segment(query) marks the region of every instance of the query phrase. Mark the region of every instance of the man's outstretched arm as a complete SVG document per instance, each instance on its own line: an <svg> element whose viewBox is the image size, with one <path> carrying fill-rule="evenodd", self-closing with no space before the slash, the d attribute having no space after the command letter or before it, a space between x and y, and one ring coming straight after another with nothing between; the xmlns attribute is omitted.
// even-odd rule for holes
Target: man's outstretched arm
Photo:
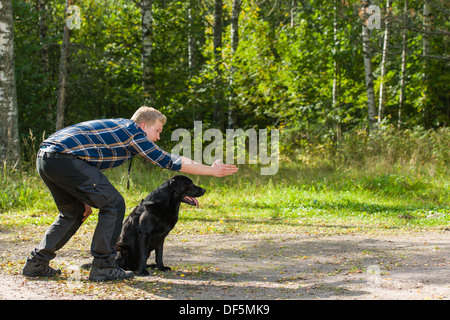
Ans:
<svg viewBox="0 0 450 320"><path fill-rule="evenodd" d="M229 165L221 163L221 160L217 160L210 166L204 165L196 162L186 157L180 156L182 164L180 172L189 174L198 175L206 175L218 177L222 177L231 175L237 172L238 168L233 165Z"/></svg>

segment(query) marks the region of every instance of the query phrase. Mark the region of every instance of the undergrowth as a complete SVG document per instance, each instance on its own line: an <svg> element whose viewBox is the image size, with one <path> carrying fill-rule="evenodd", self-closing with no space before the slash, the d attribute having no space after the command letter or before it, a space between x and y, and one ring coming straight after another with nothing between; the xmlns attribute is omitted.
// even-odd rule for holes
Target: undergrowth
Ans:
<svg viewBox="0 0 450 320"><path fill-rule="evenodd" d="M190 176L195 182L208 190L200 200L200 210L183 204L179 222L174 232L187 233L286 232L301 227L334 231L380 229L429 229L448 230L450 225L450 188L449 171L450 130L441 129L439 137L436 132L403 132L393 137L383 132L371 138L361 133L345 137L334 151L312 152L299 152L281 157L278 174L271 176L262 176L257 165L241 165L238 173L232 177L219 178ZM3 166L0 195L0 230L49 225L54 220L57 210L50 194L31 163L19 169ZM131 176L130 190L126 190L127 178L127 165L105 172L111 181L124 196L127 204L127 213L152 190L176 173L160 169L140 161L134 161ZM88 226L95 227L96 215L92 215L87 222Z"/></svg>

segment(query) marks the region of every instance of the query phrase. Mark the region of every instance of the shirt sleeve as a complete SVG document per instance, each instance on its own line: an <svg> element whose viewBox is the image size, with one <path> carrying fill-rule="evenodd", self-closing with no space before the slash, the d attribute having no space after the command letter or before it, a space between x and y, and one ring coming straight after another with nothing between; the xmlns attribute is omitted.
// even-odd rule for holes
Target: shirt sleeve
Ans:
<svg viewBox="0 0 450 320"><path fill-rule="evenodd" d="M179 171L181 168L181 158L178 156L167 152L163 150L153 142L143 133L137 133L134 137L129 146L129 150L134 154L138 155L150 162L157 165L162 168L168 169L172 171Z"/></svg>

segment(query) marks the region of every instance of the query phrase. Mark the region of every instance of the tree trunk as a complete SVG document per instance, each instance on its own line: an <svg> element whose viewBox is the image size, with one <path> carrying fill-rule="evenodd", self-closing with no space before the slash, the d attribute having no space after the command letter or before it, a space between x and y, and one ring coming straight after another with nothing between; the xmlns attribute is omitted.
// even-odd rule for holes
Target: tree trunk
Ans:
<svg viewBox="0 0 450 320"><path fill-rule="evenodd" d="M18 164L20 157L20 151L18 127L18 114L17 97L14 66L14 32L13 25L12 0L2 0L0 3L0 120L0 162L12 161Z"/></svg>
<svg viewBox="0 0 450 320"><path fill-rule="evenodd" d="M382 56L381 69L381 77L379 102L378 117L378 123L381 123L384 117L385 99L386 101L385 94L386 70L387 59L389 43L390 29L389 31L390 9L390 1L388 0L386 1L386 5L385 26L384 40Z"/></svg>
<svg viewBox="0 0 450 320"><path fill-rule="evenodd" d="M232 128L234 123L233 114L234 105L234 100L235 96L233 90L233 85L235 69L234 62L234 56L238 47L239 41L239 18L241 6L241 0L233 0L233 4L231 22L231 41L232 45L231 50L231 62L229 83L230 93L229 97L228 110L228 128Z"/></svg>
<svg viewBox="0 0 450 320"><path fill-rule="evenodd" d="M215 94L213 121L220 129L223 129L223 117L222 102L223 104L222 91L221 67L222 59L222 27L223 5L223 0L215 0L214 26L213 35L213 39L215 62L215 71L214 86Z"/></svg>
<svg viewBox="0 0 450 320"><path fill-rule="evenodd" d="M334 0L333 8L334 12L333 19L333 77L332 100L332 114L337 115L337 110L339 102L339 85L340 67L338 59L340 48L338 40L338 23L337 19L338 11L338 0ZM334 129L336 133L336 140L339 141L341 140L341 134L340 125L338 117L334 116L332 120Z"/></svg>
<svg viewBox="0 0 450 320"><path fill-rule="evenodd" d="M70 40L70 30L65 22L63 32L63 39L61 49L60 61L59 68L59 87L57 101L56 129L57 131L64 128L64 122L66 106L67 87L68 69L68 64ZM65 11L66 13L68 8L71 4L71 1L67 0L65 7Z"/></svg>
<svg viewBox="0 0 450 320"><path fill-rule="evenodd" d="M192 14L192 3L190 0L189 4L188 13L188 65L189 71L188 69L189 74L188 75L189 79L191 79L196 65L195 61L195 42L193 32L193 25L192 27L194 20Z"/></svg>
<svg viewBox="0 0 450 320"><path fill-rule="evenodd" d="M363 51L364 57L365 73L366 87L368 102L368 112L369 130L372 131L377 129L376 120L376 115L377 115L375 103L374 84L372 70L372 58L370 44L370 31L367 25L367 8L370 4L369 1L363 1L363 5L362 10L363 10L364 18L362 29Z"/></svg>
<svg viewBox="0 0 450 320"><path fill-rule="evenodd" d="M334 4L333 29L333 60L334 60L333 77L332 99L333 110L334 109L337 103L337 67L338 69L337 62L337 56L336 58L337 52L337 4L337 0L334 0Z"/></svg>
<svg viewBox="0 0 450 320"><path fill-rule="evenodd" d="M291 28L294 28L295 26L295 16L297 9L297 0L291 0L290 18L290 24Z"/></svg>
<svg viewBox="0 0 450 320"><path fill-rule="evenodd" d="M423 69L423 96L424 94L422 109L423 123L425 127L428 127L427 113L428 81L429 76L427 72L428 64L428 59L426 58L429 54L429 46L430 48L429 39L429 32L431 21L431 10L429 0L424 0L423 11L423 30L424 32L422 37L423 41L423 54L424 58Z"/></svg>
<svg viewBox="0 0 450 320"><path fill-rule="evenodd" d="M406 56L407 46L407 26L408 6L408 2L409 1L405 0L404 5L403 29L402 32L402 60L401 69L400 92L399 99L398 122L398 128L401 128L402 124L402 112L404 104L405 98L405 86L406 66L406 62L407 54Z"/></svg>
<svg viewBox="0 0 450 320"><path fill-rule="evenodd" d="M144 101L151 106L155 106L156 100L156 88L155 84L153 63L152 59L153 45L153 12L152 10L153 0L141 0L141 4L140 6L141 10L142 22L142 51L141 55L142 61L142 81L144 96Z"/></svg>

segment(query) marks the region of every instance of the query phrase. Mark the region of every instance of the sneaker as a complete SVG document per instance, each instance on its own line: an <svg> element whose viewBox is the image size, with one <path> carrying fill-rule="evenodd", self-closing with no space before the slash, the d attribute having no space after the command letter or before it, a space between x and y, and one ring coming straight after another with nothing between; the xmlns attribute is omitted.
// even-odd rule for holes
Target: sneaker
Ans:
<svg viewBox="0 0 450 320"><path fill-rule="evenodd" d="M61 274L61 271L58 269L54 269L50 267L48 262L43 261L39 260L35 260L32 258L27 258L27 260L22 272L23 275L29 277L51 277L56 276Z"/></svg>
<svg viewBox="0 0 450 320"><path fill-rule="evenodd" d="M134 277L134 273L131 271L126 271L121 268L114 263L113 265L109 266L100 266L93 263L90 271L89 280L94 281L101 281L120 280L124 280L129 279Z"/></svg>

